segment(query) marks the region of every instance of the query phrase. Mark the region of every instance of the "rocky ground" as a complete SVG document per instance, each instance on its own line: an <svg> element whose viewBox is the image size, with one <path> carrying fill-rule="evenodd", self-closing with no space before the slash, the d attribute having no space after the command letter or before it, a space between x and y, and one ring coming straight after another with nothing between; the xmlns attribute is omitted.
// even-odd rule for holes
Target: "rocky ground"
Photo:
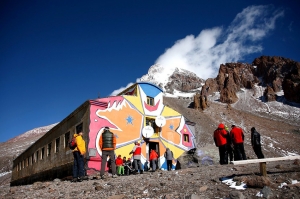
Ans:
<svg viewBox="0 0 300 199"><path fill-rule="evenodd" d="M57 179L47 182L39 182L29 185L10 187L8 183L5 183L0 186L0 198L107 198L111 199L144 198L164 198L168 199L179 198L191 198L195 199L202 198L258 198L257 194L262 191L265 198L300 198L300 184L295 182L300 181L300 164L299 160L293 161L283 161L267 163L267 168L268 174L266 179L260 176L258 163L238 166L230 164L223 166L219 165L218 149L215 147L212 136L214 131L220 122L224 122L227 125L235 124L244 128L245 138L245 147L247 158L252 159L256 158L250 144L250 129L253 125L261 133L263 144L263 152L266 158L300 154L300 132L299 121L292 123L288 121L280 120L262 115L257 115L237 109L233 106L210 101L208 108L203 111L190 108L189 107L193 99L183 99L165 98L164 103L181 113L191 121L196 122L195 129L197 149L193 157L197 159L199 163L191 162L189 158L182 162L182 169L169 172L167 171L158 171L153 173L145 172L144 174L125 176L121 176L117 178L109 178L102 180L95 176L86 181L71 184L70 180L62 179ZM242 182L246 183L248 187L244 190L237 190L219 180L227 176L234 176L233 180L239 184ZM282 183L287 183L283 187Z"/></svg>
<svg viewBox="0 0 300 199"><path fill-rule="evenodd" d="M92 177L87 181L73 183L69 180L63 180L57 179L47 182L37 182L31 185L11 187L5 185L0 188L0 198L7 199L13 198L17 199L22 198L98 198L117 199L150 198L163 198L167 199L182 198L202 199L211 198L248 198L259 198L256 195L262 191L265 198L286 198L284 199L300 198L300 183L292 184L292 182L300 181L300 160L294 161L286 161L267 163L267 168L268 174L266 178L260 176L258 164L252 164L236 166L231 164L227 165L199 165L192 168L170 171L145 172L141 174L125 176L121 176L114 178L108 176L103 180L96 176ZM233 180L239 184L243 181L247 183L248 187L244 190L238 190L230 187L226 184L220 181L227 176L234 176ZM282 186L284 182L286 185Z"/></svg>

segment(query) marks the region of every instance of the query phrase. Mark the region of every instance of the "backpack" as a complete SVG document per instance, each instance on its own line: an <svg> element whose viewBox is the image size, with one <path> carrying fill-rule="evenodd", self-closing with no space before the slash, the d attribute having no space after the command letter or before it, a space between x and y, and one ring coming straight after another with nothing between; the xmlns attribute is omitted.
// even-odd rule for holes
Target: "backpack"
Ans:
<svg viewBox="0 0 300 199"><path fill-rule="evenodd" d="M77 147L76 139L77 138L73 137L68 144L70 149L73 150Z"/></svg>
<svg viewBox="0 0 300 199"><path fill-rule="evenodd" d="M258 133L259 132L254 132L253 137L253 141L254 145L260 145L260 137Z"/></svg>

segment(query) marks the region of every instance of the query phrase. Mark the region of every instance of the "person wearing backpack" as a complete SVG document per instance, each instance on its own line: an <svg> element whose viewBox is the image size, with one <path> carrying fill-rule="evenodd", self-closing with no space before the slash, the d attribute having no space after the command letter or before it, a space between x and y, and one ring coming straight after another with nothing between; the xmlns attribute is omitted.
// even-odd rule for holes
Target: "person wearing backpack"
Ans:
<svg viewBox="0 0 300 199"><path fill-rule="evenodd" d="M228 164L228 160L227 141L228 134L226 130L225 129L225 125L222 123L221 122L218 126L218 128L214 131L214 135L213 136L215 144L219 149L219 153L220 163L221 165Z"/></svg>
<svg viewBox="0 0 300 199"><path fill-rule="evenodd" d="M106 166L108 156L110 157L112 173L112 177L115 178L117 177L116 172L115 154L116 144L116 137L109 129L109 127L105 127L103 132L100 137L99 142L99 148L100 148L102 152L101 161L101 168L100 175L101 179L104 179L104 174Z"/></svg>
<svg viewBox="0 0 300 199"><path fill-rule="evenodd" d="M84 156L86 152L85 141L84 142L82 135L83 135L83 131L79 133L74 135L76 142L76 146L74 150L73 151L74 162L73 165L73 177L72 182L81 182L84 178Z"/></svg>
<svg viewBox="0 0 300 199"><path fill-rule="evenodd" d="M234 154L233 145L230 137L230 133L228 128L225 124L225 130L227 133L227 148L228 156L230 163L234 160Z"/></svg>
<svg viewBox="0 0 300 199"><path fill-rule="evenodd" d="M261 145L260 134L256 131L255 127L252 127L251 130L251 143L254 151L258 158L259 159L263 159L264 157L264 156L261 149Z"/></svg>

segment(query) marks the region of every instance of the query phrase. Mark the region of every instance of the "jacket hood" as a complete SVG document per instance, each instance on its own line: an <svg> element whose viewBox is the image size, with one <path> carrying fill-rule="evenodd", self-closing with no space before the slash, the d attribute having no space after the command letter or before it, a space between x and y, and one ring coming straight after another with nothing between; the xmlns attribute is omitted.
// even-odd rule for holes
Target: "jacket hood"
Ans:
<svg viewBox="0 0 300 199"><path fill-rule="evenodd" d="M223 129L225 128L225 125L222 123L220 123L218 127L218 128Z"/></svg>

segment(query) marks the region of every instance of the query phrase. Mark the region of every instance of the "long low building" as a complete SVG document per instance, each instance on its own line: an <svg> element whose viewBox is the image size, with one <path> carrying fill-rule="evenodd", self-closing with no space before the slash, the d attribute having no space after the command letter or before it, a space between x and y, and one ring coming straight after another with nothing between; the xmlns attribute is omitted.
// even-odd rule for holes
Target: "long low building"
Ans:
<svg viewBox="0 0 300 199"><path fill-rule="evenodd" d="M186 151L195 148L194 123L188 120L178 112L163 104L163 91L155 85L145 82L139 82L126 89L116 96L89 100L85 102L16 158L13 160L13 169L12 173L11 186L32 183L36 181L52 180L56 178L61 178L72 175L73 156L72 151L68 147L68 142L75 133L83 132L83 138L86 142L87 153L85 157L86 162L85 167L87 175L92 175L101 170L101 151L98 145L101 134L105 127L109 127L111 132L115 133L117 140L117 148L114 154L127 157L134 146L135 141L140 142L142 150L142 165L148 161L150 149L154 149L159 153L159 158L158 162L161 169L166 169L166 162L164 155L167 147L173 151L175 159L173 163L173 168L176 164L176 159Z"/></svg>

